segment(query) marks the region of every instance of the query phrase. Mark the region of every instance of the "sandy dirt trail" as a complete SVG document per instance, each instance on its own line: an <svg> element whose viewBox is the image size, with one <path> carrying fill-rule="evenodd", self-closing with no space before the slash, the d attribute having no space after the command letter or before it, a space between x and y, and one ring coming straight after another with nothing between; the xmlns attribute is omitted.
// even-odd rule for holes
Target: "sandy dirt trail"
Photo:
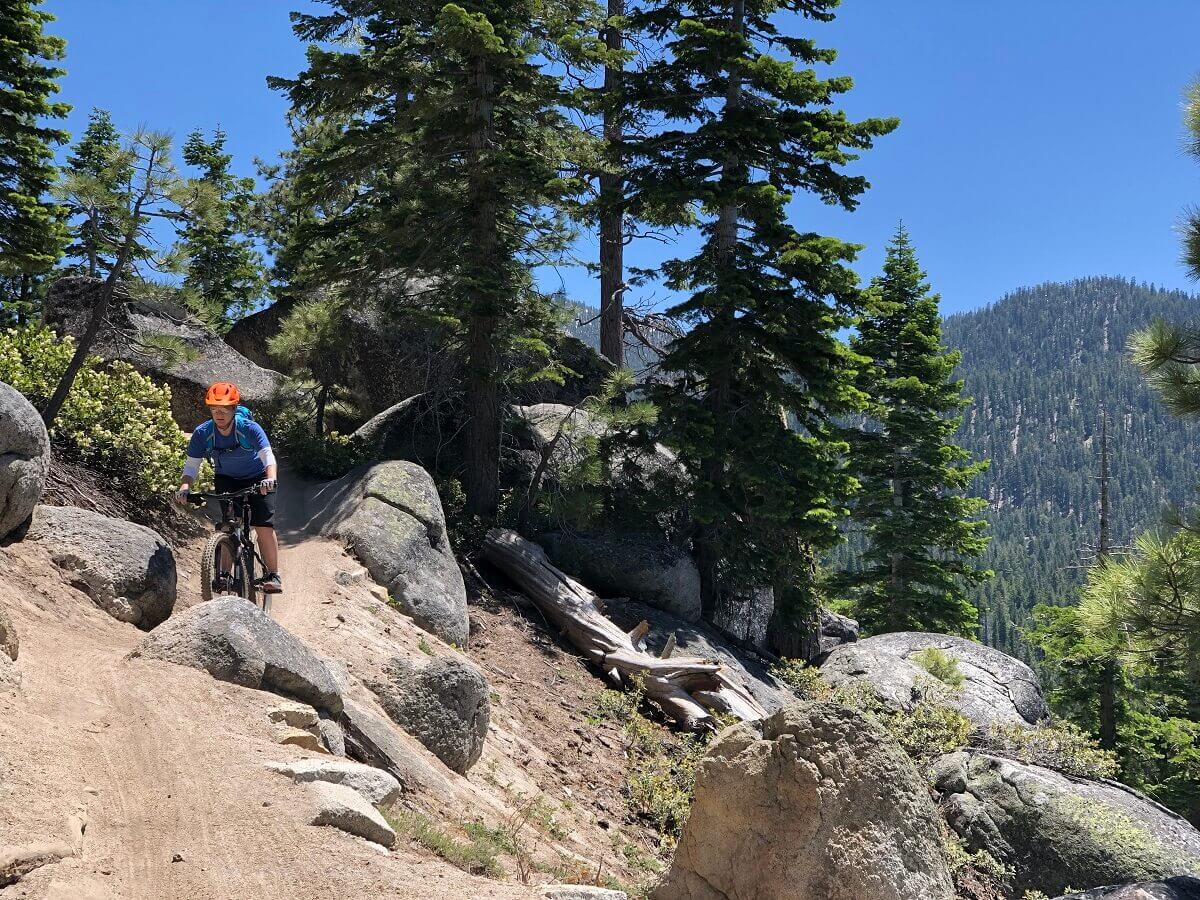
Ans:
<svg viewBox="0 0 1200 900"><path fill-rule="evenodd" d="M274 695L217 682L205 673L154 661L124 658L142 636L134 627L113 621L62 579L37 548L19 545L0 550L0 602L12 615L20 636L21 691L0 695L0 847L62 838L68 815L83 811L88 822L80 855L42 868L0 892L0 898L137 898L309 900L356 897L453 898L524 898L528 889L478 879L406 846L389 853L334 829L309 826L312 810L304 790L262 768L265 762L304 755L273 742L267 711L278 702ZM281 510L287 592L275 603L274 616L306 641L342 626L331 610L330 596L347 590L337 576L360 568L336 544L306 534L308 496L298 492ZM197 601L195 552L181 554L180 606Z"/></svg>

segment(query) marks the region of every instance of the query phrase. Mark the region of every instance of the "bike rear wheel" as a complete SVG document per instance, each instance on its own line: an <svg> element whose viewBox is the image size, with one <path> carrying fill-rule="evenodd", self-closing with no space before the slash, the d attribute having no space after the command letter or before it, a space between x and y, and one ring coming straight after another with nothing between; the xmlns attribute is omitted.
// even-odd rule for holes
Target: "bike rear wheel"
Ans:
<svg viewBox="0 0 1200 900"><path fill-rule="evenodd" d="M201 561L201 593L203 602L210 601L214 595L214 583L218 575L223 573L236 575L231 570L236 567L238 559L237 547L234 538L229 534L218 532L209 536Z"/></svg>

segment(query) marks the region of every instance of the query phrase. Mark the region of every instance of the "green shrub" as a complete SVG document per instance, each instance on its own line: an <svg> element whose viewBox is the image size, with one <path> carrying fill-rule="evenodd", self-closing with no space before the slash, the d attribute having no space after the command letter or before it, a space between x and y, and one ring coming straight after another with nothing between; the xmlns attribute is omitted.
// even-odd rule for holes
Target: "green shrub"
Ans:
<svg viewBox="0 0 1200 900"><path fill-rule="evenodd" d="M801 699L822 702L828 701L833 696L833 689L821 676L818 668L797 659L783 659L770 667L770 673L789 687L794 694Z"/></svg>
<svg viewBox="0 0 1200 900"><path fill-rule="evenodd" d="M329 480L338 478L369 459L364 447L352 437L333 432L323 435L316 435L306 412L293 410L280 415L274 425L272 439L275 446L299 473L322 480Z"/></svg>
<svg viewBox="0 0 1200 900"><path fill-rule="evenodd" d="M988 851L981 849L972 853L968 851L962 839L941 821L942 843L958 896L975 900L1003 900L1008 894L1007 889L1015 873L1014 869L999 862Z"/></svg>
<svg viewBox="0 0 1200 900"><path fill-rule="evenodd" d="M943 683L930 679L918 678L919 697L910 710L895 710L886 705L868 685L858 683L834 689L832 702L873 715L917 764L924 766L938 756L967 746L975 730L974 724L949 704L949 690Z"/></svg>
<svg viewBox="0 0 1200 900"><path fill-rule="evenodd" d="M1017 725L997 725L992 727L980 742L985 747L1026 763L1039 765L1072 775L1092 779L1117 777L1119 764L1115 753L1101 749L1090 735L1071 723L1055 719L1050 725L1032 729Z"/></svg>
<svg viewBox="0 0 1200 900"><path fill-rule="evenodd" d="M914 655L914 661L935 678L953 688L961 687L965 683L965 678L960 670L956 659L938 648L928 647Z"/></svg>
<svg viewBox="0 0 1200 900"><path fill-rule="evenodd" d="M496 830L473 824L466 827L470 841L458 840L420 813L404 811L384 815L397 834L411 840L466 872L491 878L501 878L504 873L496 855L504 849Z"/></svg>
<svg viewBox="0 0 1200 900"><path fill-rule="evenodd" d="M627 787L632 806L636 812L650 819L660 833L663 846L672 847L680 838L690 812L694 792L697 770L706 750L706 741L693 735L685 735L677 742L656 753L634 754L627 775Z"/></svg>
<svg viewBox="0 0 1200 900"><path fill-rule="evenodd" d="M101 471L118 477L148 494L168 490L178 485L185 449L185 436L170 414L171 388L156 384L124 362L106 363L97 356L89 356L79 372L50 433L58 449ZM68 337L61 340L46 327L30 326L0 332L0 380L10 384L40 408L49 398L73 355L76 343Z"/></svg>

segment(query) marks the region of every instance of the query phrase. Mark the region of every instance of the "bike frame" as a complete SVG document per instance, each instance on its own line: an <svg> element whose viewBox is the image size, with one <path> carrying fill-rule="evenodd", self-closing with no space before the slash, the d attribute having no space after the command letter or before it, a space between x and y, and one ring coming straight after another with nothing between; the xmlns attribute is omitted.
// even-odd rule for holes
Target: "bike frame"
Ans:
<svg viewBox="0 0 1200 900"><path fill-rule="evenodd" d="M265 574L266 565L253 538L253 527L250 523L251 513L249 496L259 490L255 485L235 492L223 493L200 492L188 495L188 501L198 506L202 505L212 499L221 502L222 521L215 527L227 533L235 540L235 559L230 561L232 565L237 565L236 555L240 555L245 547L249 547L255 560ZM255 592L259 591L258 584L251 585ZM240 523L241 529L239 534L235 527Z"/></svg>

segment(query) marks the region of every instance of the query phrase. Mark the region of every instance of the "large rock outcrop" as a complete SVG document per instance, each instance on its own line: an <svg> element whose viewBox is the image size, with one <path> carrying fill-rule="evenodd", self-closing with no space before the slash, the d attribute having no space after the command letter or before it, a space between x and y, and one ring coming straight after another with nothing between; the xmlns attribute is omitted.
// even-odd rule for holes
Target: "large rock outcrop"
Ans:
<svg viewBox="0 0 1200 900"><path fill-rule="evenodd" d="M687 622L699 621L701 614L700 579L698 569L688 553L652 535L634 534L585 535L566 532L540 534L537 539L557 567L586 584L602 596L625 596L665 611Z"/></svg>
<svg viewBox="0 0 1200 900"><path fill-rule="evenodd" d="M50 467L50 444L46 429L38 412L21 393L6 383L0 382L0 540L18 534L27 524L41 496Z"/></svg>
<svg viewBox="0 0 1200 900"><path fill-rule="evenodd" d="M245 404L253 408L258 418L269 417L273 398L283 376L244 357L182 307L167 300L123 297L109 312L108 321L93 346L93 352L105 358L123 360L156 380L172 386L172 415L187 431L209 417L203 401L207 387L217 380L237 383ZM50 287L44 305L45 322L60 333L78 337L85 331L95 299L104 282L81 275L57 279Z"/></svg>
<svg viewBox="0 0 1200 900"><path fill-rule="evenodd" d="M481 757L490 717L489 687L481 672L472 664L454 657L435 658L422 665L416 665L397 656L387 667L382 678L369 684L389 717L420 742L452 770L464 774Z"/></svg>
<svg viewBox="0 0 1200 900"><path fill-rule="evenodd" d="M339 686L333 674L323 661L304 644L254 605L240 598L227 596L194 606L164 623L145 637L130 656L161 660L207 671L217 679L252 688L262 689L301 700L335 717L342 712L343 704Z"/></svg>
<svg viewBox="0 0 1200 900"><path fill-rule="evenodd" d="M1047 718L1048 711L1037 677L1028 666L1000 651L961 637L917 632L895 632L836 647L821 666L821 675L833 686L865 684L888 705L896 709L910 709L922 694L921 680L932 677L915 659L923 651L933 648L952 658L965 680L950 699L951 704L978 726L985 728L995 724L1033 727Z"/></svg>
<svg viewBox="0 0 1200 900"><path fill-rule="evenodd" d="M468 625L465 585L449 541L441 502L431 476L419 466L406 460L381 463L368 470L344 504L344 514L336 518L332 528L364 564L375 581L386 587L400 610L411 617L418 626L457 646L466 646Z"/></svg>
<svg viewBox="0 0 1200 900"><path fill-rule="evenodd" d="M1156 881L1103 887L1088 891L1073 893L1054 899L1058 900L1200 900L1200 878L1181 876Z"/></svg>
<svg viewBox="0 0 1200 900"><path fill-rule="evenodd" d="M911 761L875 720L840 706L802 703L787 707L764 721L762 737L746 723L729 728L712 746L698 773L694 805L669 872L652 895L656 900L726 900L744 897L764 900L953 900L955 893L943 851L938 815Z"/></svg>
<svg viewBox="0 0 1200 900"><path fill-rule="evenodd" d="M42 545L56 566L63 570L73 585L88 595L96 605L118 620L148 630L166 620L172 613L176 599L177 575L175 558L170 546L158 533L146 527L91 511L73 507L54 507L41 505L36 508L26 539Z"/></svg>
<svg viewBox="0 0 1200 900"><path fill-rule="evenodd" d="M1019 898L1031 888L1054 896L1070 886L1079 889L1171 876L1200 873L1200 833L1185 820L1136 791L1113 782L1096 782L1068 776L1048 769L974 751L961 751L941 757L934 766L934 782L946 820L971 851L986 850L998 861L1013 868L1012 896Z"/></svg>

